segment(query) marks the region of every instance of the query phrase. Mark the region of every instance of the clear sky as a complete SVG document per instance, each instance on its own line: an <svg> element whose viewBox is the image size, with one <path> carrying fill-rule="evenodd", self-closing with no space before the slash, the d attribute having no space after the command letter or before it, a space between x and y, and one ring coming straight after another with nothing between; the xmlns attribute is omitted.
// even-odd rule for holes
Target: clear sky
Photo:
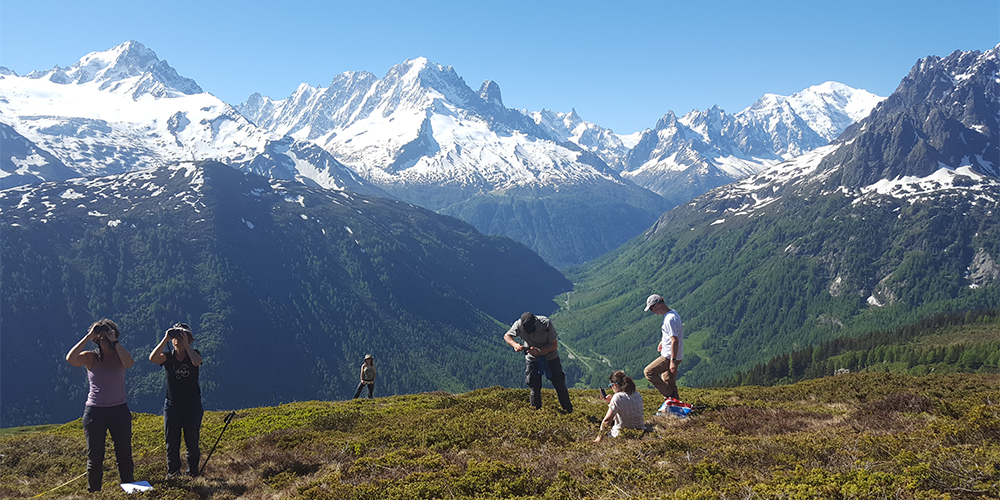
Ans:
<svg viewBox="0 0 1000 500"><path fill-rule="evenodd" d="M286 97L301 83L326 86L339 72L365 70L382 77L391 66L422 55L435 63L452 66L474 90L487 78L499 83L506 107L566 111L575 108L582 118L626 135L653 126L668 110L680 114L717 105L734 114L766 93L787 95L830 80L885 96L890 94L918 59L930 55L944 56L955 50L988 50L1000 43L1000 0L841 0L836 2L719 0L713 1L474 1L338 1L172 0L164 3L145 0L1 0L0 5L0 64L21 74L73 64L87 53L106 50L130 39L140 41L182 74L225 101L237 105L255 91L279 100Z"/></svg>

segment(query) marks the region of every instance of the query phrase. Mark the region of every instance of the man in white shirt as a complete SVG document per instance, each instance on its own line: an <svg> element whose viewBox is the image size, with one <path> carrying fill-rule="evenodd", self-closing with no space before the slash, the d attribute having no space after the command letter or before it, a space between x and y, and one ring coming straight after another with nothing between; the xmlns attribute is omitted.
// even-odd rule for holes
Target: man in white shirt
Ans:
<svg viewBox="0 0 1000 500"><path fill-rule="evenodd" d="M676 381L679 365L683 358L683 341L682 322L678 313L667 306L660 295L652 294L647 298L645 310L664 316L661 328L661 338L656 350L661 354L644 369L644 374L647 379L665 398L671 398L679 399Z"/></svg>

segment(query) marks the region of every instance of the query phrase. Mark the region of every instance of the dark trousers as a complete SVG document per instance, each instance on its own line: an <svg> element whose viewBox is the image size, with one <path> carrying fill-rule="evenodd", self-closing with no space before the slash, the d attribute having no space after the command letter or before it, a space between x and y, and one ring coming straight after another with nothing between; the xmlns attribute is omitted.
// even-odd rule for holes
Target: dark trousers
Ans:
<svg viewBox="0 0 1000 500"><path fill-rule="evenodd" d="M565 375L561 366L561 360L557 357L548 361L538 357L532 359L525 357L526 365L525 383L531 388L529 399L530 404L538 410L542 405L541 399L542 377L543 372L548 377L556 391L561 406L567 413L572 412L573 409L565 382ZM546 371L544 364L549 367Z"/></svg>
<svg viewBox="0 0 1000 500"><path fill-rule="evenodd" d="M192 476L197 476L199 472L200 456L200 432L204 410L200 401L195 403L179 404L166 399L163 407L168 473L173 474L179 472L181 468L180 451L182 434L185 443L188 474Z"/></svg>
<svg viewBox="0 0 1000 500"><path fill-rule="evenodd" d="M357 398L360 396L363 389L366 385L368 388L368 400L373 398L374 385L374 381L368 382L361 381L358 386L353 398Z"/></svg>
<svg viewBox="0 0 1000 500"><path fill-rule="evenodd" d="M82 420L87 448L87 468L88 490L92 492L101 490L103 479L103 465L105 454L105 439L109 431L113 442L121 484L134 482L134 467L131 444L131 414L126 403L112 407L99 407L87 406L83 415Z"/></svg>

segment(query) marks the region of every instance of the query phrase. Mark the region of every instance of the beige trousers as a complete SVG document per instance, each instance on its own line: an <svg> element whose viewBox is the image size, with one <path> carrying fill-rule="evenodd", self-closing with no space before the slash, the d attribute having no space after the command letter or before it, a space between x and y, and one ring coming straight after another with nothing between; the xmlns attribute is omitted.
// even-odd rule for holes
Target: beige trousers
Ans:
<svg viewBox="0 0 1000 500"><path fill-rule="evenodd" d="M672 397L679 400L678 390L676 384L676 373L670 371L671 359L659 355L656 359L646 366L643 373L647 380L666 398ZM676 361L678 366L682 361Z"/></svg>

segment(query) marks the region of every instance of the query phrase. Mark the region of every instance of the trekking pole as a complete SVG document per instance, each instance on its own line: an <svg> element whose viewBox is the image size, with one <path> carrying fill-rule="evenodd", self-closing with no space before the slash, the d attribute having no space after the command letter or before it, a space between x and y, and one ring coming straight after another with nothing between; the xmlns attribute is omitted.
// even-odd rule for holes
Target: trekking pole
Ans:
<svg viewBox="0 0 1000 500"><path fill-rule="evenodd" d="M228 427L230 423L235 416L235 411L231 411L224 419L225 424L224 427L212 448L206 458L199 472L199 476L202 475L209 460L220 441L222 436Z"/></svg>

